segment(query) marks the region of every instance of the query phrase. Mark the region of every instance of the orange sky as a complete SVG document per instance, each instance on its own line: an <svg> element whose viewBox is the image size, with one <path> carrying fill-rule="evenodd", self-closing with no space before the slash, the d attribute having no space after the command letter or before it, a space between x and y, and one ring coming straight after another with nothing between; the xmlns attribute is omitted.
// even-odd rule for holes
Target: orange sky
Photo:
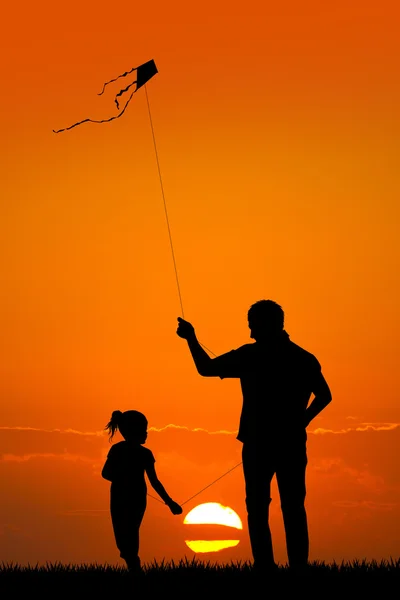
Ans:
<svg viewBox="0 0 400 600"><path fill-rule="evenodd" d="M308 496L312 558L324 560L368 557L385 558L398 552L400 485L395 457L399 454L399 252L399 9L395 2L285 2L204 2L197 6L179 1L112 5L92 2L25 2L4 7L1 28L1 244L0 447L0 561L117 561L108 515L108 486L98 475L109 443L100 433L113 410L135 408L144 411L154 429L148 440L167 489L181 502L240 461L240 445L233 432L237 429L241 402L239 383L198 377L184 343L175 334L177 317L181 313L144 91L139 89L122 119L103 125L86 124L58 135L51 131L88 117L105 119L115 113L112 92L97 97L104 82L152 58L160 71L147 85L186 319L194 322L200 340L217 355L249 341L246 316L249 305L260 298L271 298L283 305L290 339L317 355L333 393L333 404L310 426ZM143 527L142 557L178 557L185 553L183 518L172 516L151 500ZM232 507L245 520L242 474L239 468L195 501L216 501ZM274 495L272 517L279 561L286 561L278 498ZM214 555L220 560L250 557L246 530L237 548ZM171 424L188 429L162 429Z"/></svg>

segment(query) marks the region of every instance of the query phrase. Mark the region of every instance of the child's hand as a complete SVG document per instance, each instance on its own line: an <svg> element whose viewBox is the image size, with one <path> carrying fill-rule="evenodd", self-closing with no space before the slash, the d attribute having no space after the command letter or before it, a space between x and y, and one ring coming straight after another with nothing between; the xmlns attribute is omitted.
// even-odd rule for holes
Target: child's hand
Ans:
<svg viewBox="0 0 400 600"><path fill-rule="evenodd" d="M176 515L182 514L183 510L181 506L175 502L171 500L168 504L168 506L173 514Z"/></svg>

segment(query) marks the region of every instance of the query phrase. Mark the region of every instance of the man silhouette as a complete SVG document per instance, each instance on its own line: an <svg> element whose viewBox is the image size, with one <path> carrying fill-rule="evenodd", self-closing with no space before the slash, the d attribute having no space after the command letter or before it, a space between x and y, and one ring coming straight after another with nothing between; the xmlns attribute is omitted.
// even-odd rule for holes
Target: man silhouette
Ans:
<svg viewBox="0 0 400 600"><path fill-rule="evenodd" d="M322 373L320 364L314 355L292 342L284 328L284 312L281 306L272 300L260 300L251 306L248 312L248 323L251 337L255 341L214 358L210 357L198 341L193 325L179 317L177 334L187 342L198 373L204 377L240 378L243 402L237 439L243 444L242 453L249 535L255 567L261 573L276 571L277 567L274 558L269 520L270 490L272 478L276 476L279 492L286 536L286 543L289 566L292 570L301 571L307 566L309 551L308 525L305 504L306 490L307 440L306 427L331 401L332 397L329 387Z"/></svg>

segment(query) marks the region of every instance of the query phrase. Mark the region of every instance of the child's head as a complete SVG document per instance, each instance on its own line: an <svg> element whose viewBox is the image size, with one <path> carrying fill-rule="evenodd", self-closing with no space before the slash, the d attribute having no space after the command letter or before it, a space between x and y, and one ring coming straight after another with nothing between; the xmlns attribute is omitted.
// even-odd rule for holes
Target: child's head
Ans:
<svg viewBox="0 0 400 600"><path fill-rule="evenodd" d="M147 430L148 422L144 414L138 411L132 410L122 412L117 410L112 413L111 418L105 428L109 433L110 442L118 429L125 440L135 442L141 444L145 443L147 436Z"/></svg>

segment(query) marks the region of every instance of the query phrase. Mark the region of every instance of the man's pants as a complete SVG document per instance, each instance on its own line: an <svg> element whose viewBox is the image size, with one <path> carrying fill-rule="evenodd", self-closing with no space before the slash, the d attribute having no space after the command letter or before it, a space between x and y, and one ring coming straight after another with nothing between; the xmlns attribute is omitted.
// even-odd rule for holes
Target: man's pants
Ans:
<svg viewBox="0 0 400 600"><path fill-rule="evenodd" d="M242 454L245 483L249 535L255 565L266 568L273 567L275 563L269 521L270 490L272 478L276 475L286 536L286 543L289 566L295 568L301 568L307 565L309 549L308 529L305 505L306 488L305 479L307 461L306 442L295 443L290 442L284 446L282 442L278 444L243 444Z"/></svg>

